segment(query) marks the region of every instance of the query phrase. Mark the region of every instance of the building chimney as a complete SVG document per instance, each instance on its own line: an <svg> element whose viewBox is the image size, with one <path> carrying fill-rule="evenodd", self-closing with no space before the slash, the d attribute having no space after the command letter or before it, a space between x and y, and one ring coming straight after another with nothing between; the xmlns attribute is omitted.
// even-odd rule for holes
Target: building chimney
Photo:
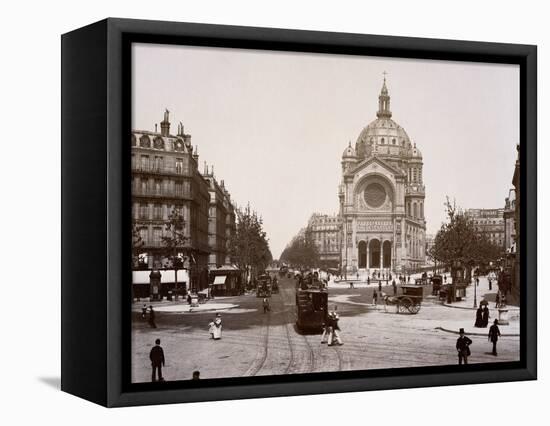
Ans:
<svg viewBox="0 0 550 426"><path fill-rule="evenodd" d="M158 126L156 122L155 125L155 133L159 132L158 131L157 126Z"/></svg>
<svg viewBox="0 0 550 426"><path fill-rule="evenodd" d="M165 136L169 136L170 132L169 112L167 109L165 109L164 118L162 122L160 123L161 125L161 135L167 137Z"/></svg>

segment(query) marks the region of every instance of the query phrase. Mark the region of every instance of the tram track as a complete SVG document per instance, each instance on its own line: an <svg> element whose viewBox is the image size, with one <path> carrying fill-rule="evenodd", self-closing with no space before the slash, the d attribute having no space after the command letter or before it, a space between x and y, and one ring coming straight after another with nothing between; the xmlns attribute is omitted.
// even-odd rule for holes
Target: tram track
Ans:
<svg viewBox="0 0 550 426"><path fill-rule="evenodd" d="M257 375L264 365L266 361L268 355L269 349L269 344L270 318L269 314L264 321L263 332L263 339L260 339L263 341L262 350L259 358L255 360L243 376L253 376Z"/></svg>

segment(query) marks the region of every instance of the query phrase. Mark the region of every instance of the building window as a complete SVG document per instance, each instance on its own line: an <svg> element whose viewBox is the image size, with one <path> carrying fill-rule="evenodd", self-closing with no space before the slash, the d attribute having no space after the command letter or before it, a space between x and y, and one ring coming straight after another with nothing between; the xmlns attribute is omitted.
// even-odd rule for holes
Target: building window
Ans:
<svg viewBox="0 0 550 426"><path fill-rule="evenodd" d="M140 139L140 147L146 148L150 148L151 147L151 143L150 139L147 135L143 135Z"/></svg>
<svg viewBox="0 0 550 426"><path fill-rule="evenodd" d="M154 205L153 216L154 214L153 218L156 220L161 220L162 218L162 205L160 204L156 204Z"/></svg>
<svg viewBox="0 0 550 426"><path fill-rule="evenodd" d="M158 227L155 227L153 230L153 241L154 245L160 245L162 241L162 228Z"/></svg>
<svg viewBox="0 0 550 426"><path fill-rule="evenodd" d="M396 140L394 137L392 140L393 145L396 145Z"/></svg>
<svg viewBox="0 0 550 426"><path fill-rule="evenodd" d="M140 211L139 216L140 214L140 219L149 219L148 214L148 205L146 204L141 204L140 207Z"/></svg>
<svg viewBox="0 0 550 426"><path fill-rule="evenodd" d="M159 172L163 170L163 157L157 156L155 156L155 171Z"/></svg>
<svg viewBox="0 0 550 426"><path fill-rule="evenodd" d="M385 143L385 139L383 138L381 138L381 144L384 144Z"/></svg>
<svg viewBox="0 0 550 426"><path fill-rule="evenodd" d="M145 245L148 243L148 232L147 228L141 228L139 232L141 240L142 240Z"/></svg>
<svg viewBox="0 0 550 426"><path fill-rule="evenodd" d="M418 203L413 203L413 217L416 218L418 217L417 204Z"/></svg>
<svg viewBox="0 0 550 426"><path fill-rule="evenodd" d="M181 182L176 182L175 187L175 195L179 197L182 197L183 195L183 187Z"/></svg>
<svg viewBox="0 0 550 426"><path fill-rule="evenodd" d="M183 174L184 165L183 160L183 158L176 158L175 167L176 165L176 173L179 174Z"/></svg>
<svg viewBox="0 0 550 426"><path fill-rule="evenodd" d="M159 195L158 196L162 195L162 180L157 180L159 179L155 180L154 185L155 195Z"/></svg>
<svg viewBox="0 0 550 426"><path fill-rule="evenodd" d="M141 158L141 170L148 170L149 162L149 156L145 155L142 155Z"/></svg>
<svg viewBox="0 0 550 426"><path fill-rule="evenodd" d="M164 149L164 140L160 137L156 137L154 140L154 148L157 149Z"/></svg>
<svg viewBox="0 0 550 426"><path fill-rule="evenodd" d="M131 146L136 146L136 144L137 144L135 135L132 134L131 139Z"/></svg>

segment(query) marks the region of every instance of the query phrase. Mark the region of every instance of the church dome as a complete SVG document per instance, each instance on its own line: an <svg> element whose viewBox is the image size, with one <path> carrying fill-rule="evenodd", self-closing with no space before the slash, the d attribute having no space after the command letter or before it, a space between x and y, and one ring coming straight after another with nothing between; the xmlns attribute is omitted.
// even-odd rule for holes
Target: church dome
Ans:
<svg viewBox="0 0 550 426"><path fill-rule="evenodd" d="M387 153L394 155L407 155L412 146L409 136L403 128L391 118L392 114L390 110L390 98L384 78L384 83L379 98L379 109L377 113L377 118L365 127L358 136L355 147L357 156L363 158L370 156L372 152Z"/></svg>
<svg viewBox="0 0 550 426"><path fill-rule="evenodd" d="M352 146L350 141L349 144L344 151L342 155L342 159L351 158L355 159L356 157L356 153Z"/></svg>
<svg viewBox="0 0 550 426"><path fill-rule="evenodd" d="M415 143L411 150L411 157L416 158L422 158L422 154L420 150L416 147L416 145Z"/></svg>

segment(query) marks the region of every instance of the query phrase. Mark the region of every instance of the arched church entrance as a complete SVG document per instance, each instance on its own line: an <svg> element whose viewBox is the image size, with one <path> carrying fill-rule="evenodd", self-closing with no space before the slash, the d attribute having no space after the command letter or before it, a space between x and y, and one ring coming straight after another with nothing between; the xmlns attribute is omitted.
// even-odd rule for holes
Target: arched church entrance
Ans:
<svg viewBox="0 0 550 426"><path fill-rule="evenodd" d="M381 254L381 245L379 240L377 239L372 239L369 244L369 257L370 255L369 264L370 268L380 268Z"/></svg>
<svg viewBox="0 0 550 426"><path fill-rule="evenodd" d="M365 241L360 241L358 245L358 268L363 269L367 267L367 245Z"/></svg>
<svg viewBox="0 0 550 426"><path fill-rule="evenodd" d="M383 268L391 268L391 242L389 241L384 241L383 246Z"/></svg>

